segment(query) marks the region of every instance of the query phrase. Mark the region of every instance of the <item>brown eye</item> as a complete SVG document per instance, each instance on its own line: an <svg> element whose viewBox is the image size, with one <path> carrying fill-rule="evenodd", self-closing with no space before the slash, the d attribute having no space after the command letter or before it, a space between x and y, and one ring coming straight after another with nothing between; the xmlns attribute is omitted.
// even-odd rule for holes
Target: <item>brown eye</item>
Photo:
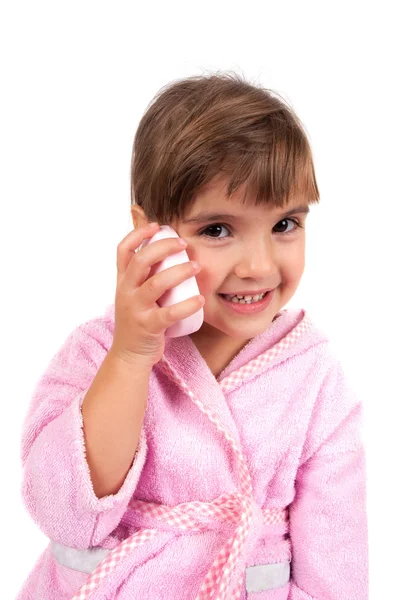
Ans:
<svg viewBox="0 0 400 600"><path fill-rule="evenodd" d="M226 230L229 231L225 225L219 224L212 224L205 229L201 231L199 235L205 237L207 237L211 239L220 240L224 239L230 235L221 237L217 237L220 232L221 232L221 228ZM218 235L213 235L213 232L217 234Z"/></svg>
<svg viewBox="0 0 400 600"><path fill-rule="evenodd" d="M291 219L287 218L289 219L284 219L279 222L274 228L274 230L278 227L279 229L280 224L284 224L282 228L286 229L287 224L291 222L294 224L294 227L288 231L277 231L277 233L288 234L294 232L300 226L299 222L294 219Z"/></svg>

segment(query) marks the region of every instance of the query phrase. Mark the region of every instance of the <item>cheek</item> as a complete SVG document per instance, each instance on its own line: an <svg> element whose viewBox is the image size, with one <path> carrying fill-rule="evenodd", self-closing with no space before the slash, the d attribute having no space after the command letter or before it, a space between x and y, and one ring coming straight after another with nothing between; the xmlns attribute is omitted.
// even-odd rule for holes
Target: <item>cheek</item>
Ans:
<svg viewBox="0 0 400 600"><path fill-rule="evenodd" d="M303 274L305 267L305 256L304 247L299 246L295 249L291 248L289 252L282 254L277 266L281 273L282 279L289 285L294 285L298 283Z"/></svg>
<svg viewBox="0 0 400 600"><path fill-rule="evenodd" d="M201 271L195 276L201 294L206 295L213 293L215 293L215 290L220 288L223 283L224 273L223 269L220 268L214 256L205 257L204 254L200 257L200 253L194 253L189 259L198 261L201 266Z"/></svg>
<svg viewBox="0 0 400 600"><path fill-rule="evenodd" d="M218 284L215 279L210 272L209 269L202 264L202 268L200 272L196 276L196 280L201 294L205 295L211 292L213 292Z"/></svg>
<svg viewBox="0 0 400 600"><path fill-rule="evenodd" d="M226 269L226 262L222 261L218 261L215 251L196 248L189 244L186 250L189 259L196 261L201 265L201 271L195 276L201 293L204 294L215 291L223 283L219 280Z"/></svg>
<svg viewBox="0 0 400 600"><path fill-rule="evenodd" d="M286 280L289 285L297 285L302 276L304 272L305 267L305 263L304 256L299 255L297 259L293 261L286 267L284 271L284 275Z"/></svg>

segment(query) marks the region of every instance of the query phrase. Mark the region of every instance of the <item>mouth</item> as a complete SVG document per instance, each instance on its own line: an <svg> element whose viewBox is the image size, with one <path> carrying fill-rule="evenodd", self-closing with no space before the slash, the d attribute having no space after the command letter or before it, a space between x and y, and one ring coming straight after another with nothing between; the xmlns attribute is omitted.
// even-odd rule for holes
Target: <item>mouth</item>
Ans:
<svg viewBox="0 0 400 600"><path fill-rule="evenodd" d="M262 311L266 309L272 301L275 289L273 289L253 297L246 296L243 298L239 298L235 295L229 294L218 294L223 304L228 308L238 314L244 314L251 315Z"/></svg>
<svg viewBox="0 0 400 600"><path fill-rule="evenodd" d="M229 301L240 303L252 303L257 302L261 300L265 297L268 292L272 291L272 289L265 290L261 290L256 292L249 293L251 292L239 292L232 294L218 294L225 299Z"/></svg>

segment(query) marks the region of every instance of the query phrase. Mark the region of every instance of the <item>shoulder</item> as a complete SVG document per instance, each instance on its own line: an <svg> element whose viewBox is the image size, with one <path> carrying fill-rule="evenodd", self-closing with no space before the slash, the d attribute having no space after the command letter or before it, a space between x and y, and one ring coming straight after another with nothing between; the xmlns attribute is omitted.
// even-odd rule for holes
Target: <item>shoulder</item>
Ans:
<svg viewBox="0 0 400 600"><path fill-rule="evenodd" d="M298 368L302 366L308 373L307 377L320 388L320 395L343 397L350 397L352 386L348 376L338 348L332 342L326 327L307 310L303 309L288 310L287 319L291 319L293 326L282 341L287 346L287 338L291 339L292 356L295 361L299 361Z"/></svg>
<svg viewBox="0 0 400 600"><path fill-rule="evenodd" d="M112 344L113 336L114 322L106 311L104 314L90 318L77 325L70 333L57 353L53 360L59 361L60 359L65 363L74 361L89 362L99 367Z"/></svg>

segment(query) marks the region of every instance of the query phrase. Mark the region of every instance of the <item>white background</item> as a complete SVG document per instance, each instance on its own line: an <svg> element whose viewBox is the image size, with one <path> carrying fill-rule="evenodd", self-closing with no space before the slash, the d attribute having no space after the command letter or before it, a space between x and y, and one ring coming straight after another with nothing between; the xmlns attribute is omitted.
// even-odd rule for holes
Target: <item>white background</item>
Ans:
<svg viewBox="0 0 400 600"><path fill-rule="evenodd" d="M136 126L156 92L172 80L216 70L234 70L286 97L304 124L312 145L321 200L307 220L307 262L305 276L289 306L304 306L328 334L365 405L364 441L367 448L371 600L396 597L399 550L399 466L398 314L399 238L399 155L398 22L395 17L395 2L216 2L205 3L151 2L139 6L136 2L3 2L0 17L1 95L0 161L2 306L2 495L2 598L13 599L48 541L28 515L21 501L20 432L33 388L55 352L75 326L99 314L114 300L117 244L131 229L129 182L131 149Z"/></svg>

